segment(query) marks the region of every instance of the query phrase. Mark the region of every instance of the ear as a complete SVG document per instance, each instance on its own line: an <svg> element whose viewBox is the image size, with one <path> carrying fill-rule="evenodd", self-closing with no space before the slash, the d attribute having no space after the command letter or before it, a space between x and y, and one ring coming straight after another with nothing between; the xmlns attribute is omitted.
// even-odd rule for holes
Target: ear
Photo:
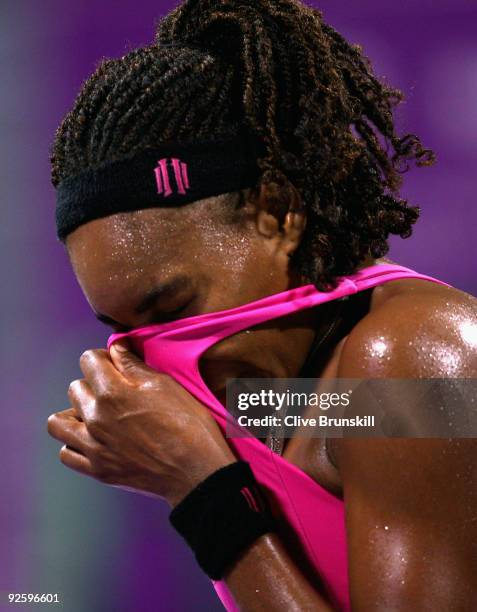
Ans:
<svg viewBox="0 0 477 612"><path fill-rule="evenodd" d="M300 195L294 186L290 184L291 199L289 209L282 224L283 242L283 249L289 257L297 248L301 241L306 226L307 220L305 209Z"/></svg>
<svg viewBox="0 0 477 612"><path fill-rule="evenodd" d="M289 256L297 249L306 226L306 212L299 193L291 182L287 181L282 184L275 182L261 184L257 190L251 190L247 204L250 212L254 217L258 233L267 238L276 240L280 251Z"/></svg>

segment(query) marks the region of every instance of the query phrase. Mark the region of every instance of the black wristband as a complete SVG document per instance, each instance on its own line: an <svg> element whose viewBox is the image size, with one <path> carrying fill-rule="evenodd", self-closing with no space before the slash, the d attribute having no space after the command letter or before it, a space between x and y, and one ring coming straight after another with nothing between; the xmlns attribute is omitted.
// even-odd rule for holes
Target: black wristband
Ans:
<svg viewBox="0 0 477 612"><path fill-rule="evenodd" d="M200 567L211 579L220 580L228 566L233 563L248 546L262 535L276 529L276 523L264 494L262 493L248 462L238 461L219 469L196 486L171 512L169 518L171 524L185 540L193 551Z"/></svg>

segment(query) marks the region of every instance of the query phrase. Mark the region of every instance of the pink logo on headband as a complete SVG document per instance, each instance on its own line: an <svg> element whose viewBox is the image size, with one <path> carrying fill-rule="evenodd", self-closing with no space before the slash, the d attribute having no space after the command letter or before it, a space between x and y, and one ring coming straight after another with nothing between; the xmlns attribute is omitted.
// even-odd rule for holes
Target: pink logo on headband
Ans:
<svg viewBox="0 0 477 612"><path fill-rule="evenodd" d="M181 194L185 194L187 189L189 189L189 185L187 164L182 162L178 159L174 158L164 158L158 161L158 165L154 170L157 187L157 193L167 197L173 193L173 189L169 175L170 164L172 167L175 180L175 185L176 193Z"/></svg>

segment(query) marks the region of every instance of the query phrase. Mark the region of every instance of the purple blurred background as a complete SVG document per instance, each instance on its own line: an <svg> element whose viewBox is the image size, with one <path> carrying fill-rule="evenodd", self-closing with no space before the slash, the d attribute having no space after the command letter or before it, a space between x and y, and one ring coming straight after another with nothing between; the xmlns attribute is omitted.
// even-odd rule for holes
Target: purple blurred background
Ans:
<svg viewBox="0 0 477 612"><path fill-rule="evenodd" d="M42 0L5 1L0 8L2 63L2 261L5 265L2 316L2 428L0 592L58 592L68 612L101 611L222 610L208 579L199 572L190 553L168 525L168 507L159 501L107 487L64 468L56 457L60 446L45 433L48 414L68 407L66 391L70 381L81 376L78 357L87 348L104 347L109 332L95 320L69 267L63 247L56 241L54 223L54 193L50 184L48 150L58 123L69 109L80 86L103 56L118 57L131 48L151 42L155 21L177 3L168 1L144 0L139 2ZM407 98L397 113L398 129L417 133L439 156L435 167L412 170L405 177L403 195L423 210L410 240L392 239L389 258L477 295L475 230L476 226L477 98L477 5L466 0L404 0L400 2L327 0L312 3L323 11L325 19L352 42L362 44L378 75L405 91Z"/></svg>

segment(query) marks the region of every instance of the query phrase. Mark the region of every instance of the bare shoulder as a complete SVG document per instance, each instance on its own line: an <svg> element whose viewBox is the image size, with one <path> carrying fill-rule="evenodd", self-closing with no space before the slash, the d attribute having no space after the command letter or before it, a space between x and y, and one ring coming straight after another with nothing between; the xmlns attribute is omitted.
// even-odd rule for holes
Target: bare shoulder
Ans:
<svg viewBox="0 0 477 612"><path fill-rule="evenodd" d="M401 279L378 286L379 292L373 295L373 303L368 314L355 326L345 340L338 359L337 378L477 378L477 299L466 292L430 281L415 279ZM446 457L447 446L454 448L454 441L411 439L375 440L363 439L347 440L335 439L329 442L330 460L338 470L340 487L360 486L372 473L377 474L376 465L386 466L391 471L381 470L379 488L376 482L376 491L386 482L393 482L396 490L402 492L395 477L400 475L400 462L404 457L413 470L422 470L425 481L424 467L434 461L439 451ZM456 440L460 459L464 464L471 456L475 466L475 451L477 440ZM443 481L454 481L451 469L444 480L445 467L439 473L442 480L436 483L436 491Z"/></svg>
<svg viewBox="0 0 477 612"><path fill-rule="evenodd" d="M351 331L342 348L338 370L338 377L407 377L411 378L440 376L445 377L477 377L477 298L461 290L427 280L410 278L390 281L374 289L370 311Z"/></svg>

